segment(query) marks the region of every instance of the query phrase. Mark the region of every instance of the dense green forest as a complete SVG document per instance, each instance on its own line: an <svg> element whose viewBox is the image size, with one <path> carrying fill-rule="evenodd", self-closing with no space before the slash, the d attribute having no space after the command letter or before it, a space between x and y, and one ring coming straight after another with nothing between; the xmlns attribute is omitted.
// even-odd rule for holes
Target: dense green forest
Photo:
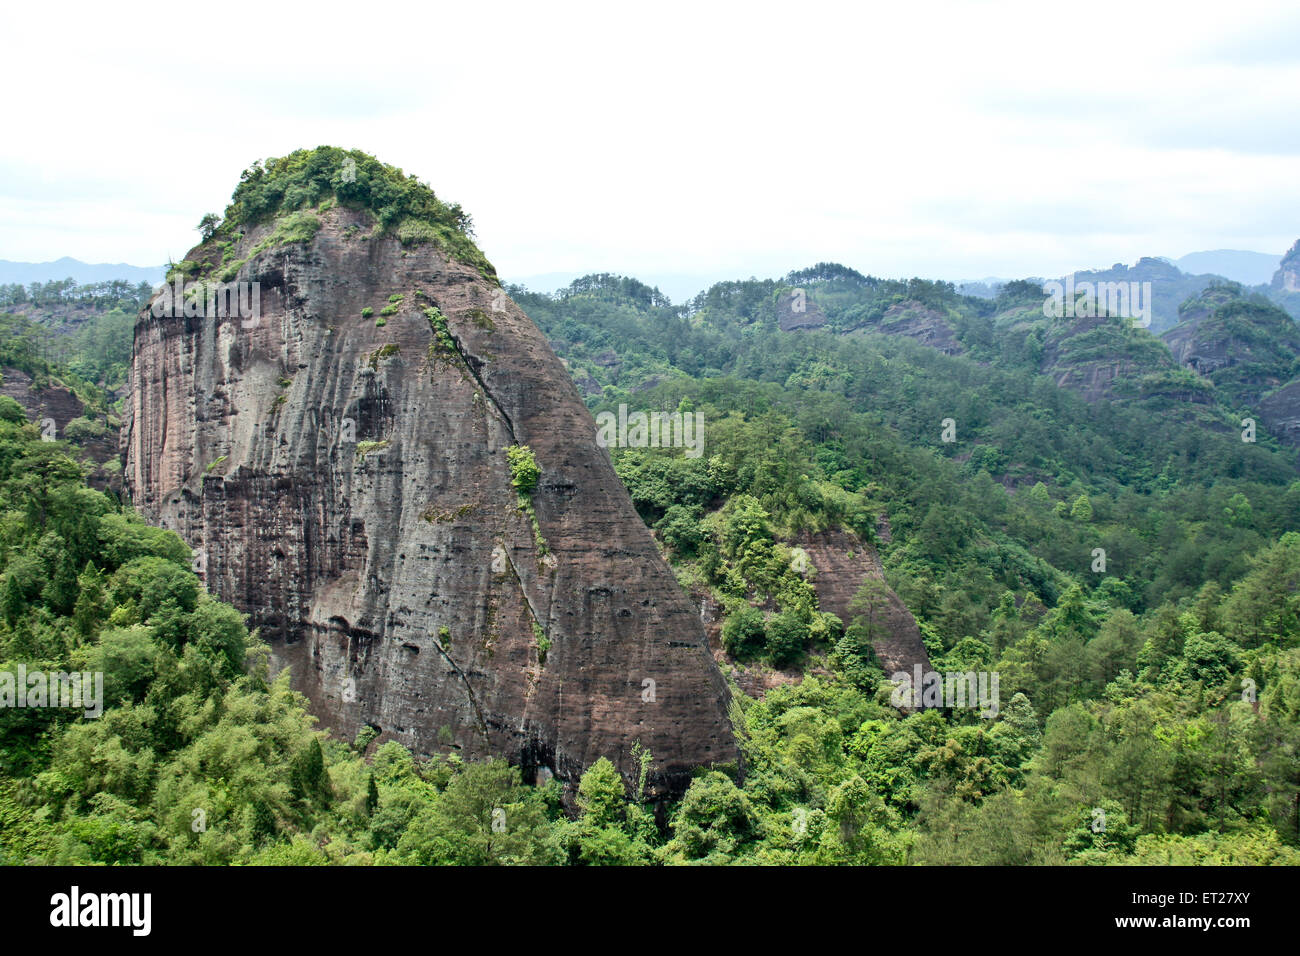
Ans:
<svg viewBox="0 0 1300 956"><path fill-rule="evenodd" d="M1247 859L1254 839L1285 847L1292 863L1300 824L1295 714L1300 604L1300 489L1293 450L1264 439L1246 443L1237 424L1246 406L1237 371L1211 383L1179 368L1162 342L1119 318L1073 329L1044 318L1039 286L1013 282L993 301L961 297L946 283L882 281L824 263L777 281L724 282L678 308L633 279L594 275L553 296L511 291L552 340L597 412L617 408L696 410L708 424L704 455L693 461L672 450L615 450L617 470L687 586L708 588L728 613L721 637L731 658L816 674L755 702L738 693L749 730L747 792L760 813L829 812L834 789L853 782L882 801L876 816L899 841L892 859L934 862L1007 862ZM805 580L788 570L799 531L847 527L881 552L888 580L918 619L936 671L992 669L1011 703L997 719L873 710L888 697L870 650L869 618L841 622L819 612ZM1274 380L1295 375L1294 324L1264 298L1218 283L1206 293L1218 316L1275 363ZM1103 400L1090 403L1053 379L1098 361L1121 364L1127 376ZM920 315L954 330L953 356L894 332ZM763 751L780 742L780 719L794 705L811 765ZM795 291L825 318L820 329L782 332ZM1099 808L1108 821L1101 836L1090 826ZM956 441L942 441L945 419L955 424ZM886 542L875 535L883 514L891 531ZM801 766L797 786L781 777Z"/></svg>
<svg viewBox="0 0 1300 956"><path fill-rule="evenodd" d="M944 283L883 281L824 264L775 281L720 283L681 307L630 278L590 276L558 294L511 293L549 337L596 412L618 408L700 412L706 425L704 455L688 459L677 449L612 449L617 470L685 587L710 593L723 610L724 673L783 672L760 700L732 686L744 770L703 768L680 801L661 806L604 760L589 768L570 807L556 783L528 787L506 763L415 758L398 744L335 740L318 727L284 677L269 679L267 649L233 609L206 595L176 534L146 526L115 497L88 488L74 447L42 440L14 402L0 399L0 670L103 672L105 712L98 719L60 708L0 708L0 847L8 863L488 864L821 863L1300 863L1300 490L1293 449L1240 439L1243 394L1180 369L1160 342L1118 320L1066 330L1043 318L1038 287L1012 283L994 300L965 298ZM871 587L865 587L848 621L824 612L796 557L800 533L843 527L880 553L888 581L918 619L935 670L998 671L1003 702L995 718L960 709L899 710L872 647ZM41 358L39 329L9 318L0 339L6 365L102 385L122 343L77 345L63 367ZM1122 360L1125 378L1092 403L1056 382L1101 358ZM1277 338L1276 316L1239 290L1222 290L1251 334ZM939 316L954 335L947 353L898 332ZM782 332L795 291L825 320L821 328ZM227 223L288 201L259 194L255 178Z"/></svg>

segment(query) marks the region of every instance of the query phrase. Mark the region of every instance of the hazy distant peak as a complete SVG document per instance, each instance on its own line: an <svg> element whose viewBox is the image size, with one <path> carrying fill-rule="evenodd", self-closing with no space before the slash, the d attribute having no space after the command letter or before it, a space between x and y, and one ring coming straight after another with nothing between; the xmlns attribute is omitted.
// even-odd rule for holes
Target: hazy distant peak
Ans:
<svg viewBox="0 0 1300 956"><path fill-rule="evenodd" d="M56 281L71 278L81 285L116 279L122 279L135 283L146 281L153 285L162 283L167 266L140 267L123 263L107 264L91 264L65 256L51 262L36 263L0 260L0 284L18 283L24 285L36 282Z"/></svg>

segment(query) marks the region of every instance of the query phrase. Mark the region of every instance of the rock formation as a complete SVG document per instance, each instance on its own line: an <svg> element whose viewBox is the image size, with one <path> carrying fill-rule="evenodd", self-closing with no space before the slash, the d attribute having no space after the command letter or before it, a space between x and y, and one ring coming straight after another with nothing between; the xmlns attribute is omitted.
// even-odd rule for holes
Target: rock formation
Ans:
<svg viewBox="0 0 1300 956"><path fill-rule="evenodd" d="M1276 291L1290 293L1300 292L1300 239L1291 248L1283 258L1271 282L1271 288Z"/></svg>
<svg viewBox="0 0 1300 956"><path fill-rule="evenodd" d="M850 531L835 529L817 533L805 532L799 542L816 570L814 581L820 610L836 614L846 626L861 614L870 617L876 637L871 641L886 676L901 671L910 673L918 663L924 671L929 670L930 662L917 622L900 598L885 582L883 568L875 548ZM869 583L868 600L861 606L854 606L854 598Z"/></svg>
<svg viewBox="0 0 1300 956"><path fill-rule="evenodd" d="M820 306L809 300L801 289L791 292L785 292L780 295L776 304L776 312L780 329L785 332L818 329L826 325L826 317Z"/></svg>
<svg viewBox="0 0 1300 956"><path fill-rule="evenodd" d="M95 421L95 431L88 434L69 433L68 425L85 417L88 409L74 391L66 385L49 382L40 384L27 372L18 368L0 367L0 394L13 399L21 405L26 413L51 439L67 440L92 467L87 480L95 489L119 491L121 483L118 467L118 438L115 421Z"/></svg>
<svg viewBox="0 0 1300 956"><path fill-rule="evenodd" d="M350 739L366 724L422 754L456 749L468 758L498 755L571 781L602 755L634 777L633 745L648 747L656 762L650 785L661 792L682 790L695 766L738 763L724 682L710 656L699 619L659 554L595 437L595 423L541 333L500 289L485 262L474 263L405 223L399 232L339 186L339 200L307 207L286 227L284 214L228 227L190 253L184 265L193 274L259 284L259 317L171 317L144 310L137 324L124 443L127 485L141 513L185 537L210 590L245 611L327 728ZM511 445L528 445L542 470L532 495L518 494L506 454Z"/></svg>
<svg viewBox="0 0 1300 956"><path fill-rule="evenodd" d="M957 338L955 330L945 316L919 302L910 300L889 306L882 318L878 329L881 333L902 335L949 355L961 354L966 351Z"/></svg>
<svg viewBox="0 0 1300 956"><path fill-rule="evenodd" d="M1182 308L1183 321L1161 336L1179 362L1215 384L1216 389L1244 413L1256 414L1265 428L1284 442L1300 446L1300 329L1283 309L1257 298L1246 298L1240 286L1231 284L1212 287Z"/></svg>

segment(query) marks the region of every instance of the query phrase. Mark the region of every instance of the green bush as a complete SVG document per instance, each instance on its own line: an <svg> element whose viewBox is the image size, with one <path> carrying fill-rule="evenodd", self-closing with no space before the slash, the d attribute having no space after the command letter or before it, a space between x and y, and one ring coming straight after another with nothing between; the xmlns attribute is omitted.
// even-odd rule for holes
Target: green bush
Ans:
<svg viewBox="0 0 1300 956"><path fill-rule="evenodd" d="M414 219L409 219L402 222L398 227L397 234L400 242L404 245L417 245L425 243L439 243L440 237L439 231L429 223Z"/></svg>
<svg viewBox="0 0 1300 956"><path fill-rule="evenodd" d="M74 443L83 443L88 441L103 440L109 437L111 432L107 425L102 421L82 416L72 420L64 427L63 437L67 440Z"/></svg>
<svg viewBox="0 0 1300 956"><path fill-rule="evenodd" d="M321 227L321 221L317 216L307 212L295 212L277 220L274 231L268 241L273 245L282 245L291 243L308 242L312 240Z"/></svg>
<svg viewBox="0 0 1300 956"><path fill-rule="evenodd" d="M28 419L22 406L14 399L8 396L0 396L0 420L18 424L26 423Z"/></svg>
<svg viewBox="0 0 1300 956"><path fill-rule="evenodd" d="M763 612L759 609L746 605L727 616L722 628L721 636L724 649L736 660L746 660L757 656L762 653L768 643Z"/></svg>
<svg viewBox="0 0 1300 956"><path fill-rule="evenodd" d="M687 556L693 554L705 538L700 525L700 517L689 509L680 505L672 505L667 510L663 518L655 526L666 543L680 554Z"/></svg>
<svg viewBox="0 0 1300 956"><path fill-rule="evenodd" d="M536 487L540 476L541 470L531 449L526 445L512 445L506 450L512 477L512 484L521 495L530 495Z"/></svg>
<svg viewBox="0 0 1300 956"><path fill-rule="evenodd" d="M783 612L777 615L767 625L767 657L775 667L788 667L796 663L803 654L809 633L809 622L807 613L797 610Z"/></svg>
<svg viewBox="0 0 1300 956"><path fill-rule="evenodd" d="M428 320L435 339L433 346L448 352L455 351L455 343L451 335L446 318L437 307L429 306L421 310Z"/></svg>

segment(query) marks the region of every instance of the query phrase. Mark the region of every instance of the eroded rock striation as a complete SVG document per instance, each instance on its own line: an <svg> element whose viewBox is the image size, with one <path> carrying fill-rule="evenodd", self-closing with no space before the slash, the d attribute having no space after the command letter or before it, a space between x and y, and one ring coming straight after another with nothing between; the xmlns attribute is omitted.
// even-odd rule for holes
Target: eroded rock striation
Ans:
<svg viewBox="0 0 1300 956"><path fill-rule="evenodd" d="M272 219L207 242L186 257L194 270L259 284L258 318L142 314L137 324L124 445L126 481L135 504L150 520L178 531L192 547L209 589L246 612L327 728L349 739L367 724L421 754L456 749L468 757L498 755L571 781L602 755L634 777L633 745L649 748L656 763L650 784L661 792L681 790L695 766L738 763L725 683L710 656L700 619L661 558L596 438L595 423L544 337L481 267L451 257L440 242L408 243L379 229L370 209L328 203L310 211L317 224L297 241ZM505 452L514 444L531 447L542 472L532 496L519 497Z"/></svg>

